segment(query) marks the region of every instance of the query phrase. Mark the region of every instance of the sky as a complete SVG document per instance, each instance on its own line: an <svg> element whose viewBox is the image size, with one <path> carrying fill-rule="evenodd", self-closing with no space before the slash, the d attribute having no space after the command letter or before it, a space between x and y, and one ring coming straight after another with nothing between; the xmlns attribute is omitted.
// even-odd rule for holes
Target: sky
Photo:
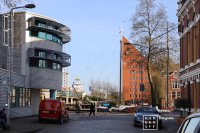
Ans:
<svg viewBox="0 0 200 133"><path fill-rule="evenodd" d="M54 19L59 22L65 25L71 29L71 42L64 45L64 52L65 52L71 55L71 66L67 67L70 79L70 85L73 83L74 79L78 77L84 83L86 92L89 93L88 89L90 84L90 79L97 80L101 80L110 82L119 86L119 65L120 57L119 59L120 45L120 27L123 27L123 32L125 37L129 38L131 31L131 23L130 19L131 19L135 11L138 1L136 0L59 0L55 1L51 0L28 0L36 5L36 9L30 9L27 11L38 13L49 17ZM167 14L170 21L177 23L177 19L176 15L177 11L177 0L158 0L155 2L162 3L166 8Z"/></svg>

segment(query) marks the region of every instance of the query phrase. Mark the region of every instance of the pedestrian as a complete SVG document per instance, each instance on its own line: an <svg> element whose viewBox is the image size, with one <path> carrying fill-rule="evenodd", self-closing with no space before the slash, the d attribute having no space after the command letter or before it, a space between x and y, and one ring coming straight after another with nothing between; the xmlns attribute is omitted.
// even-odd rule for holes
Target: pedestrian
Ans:
<svg viewBox="0 0 200 133"><path fill-rule="evenodd" d="M90 112L89 116L91 116L92 112L94 117L95 115L95 105L92 103L91 102L90 108Z"/></svg>
<svg viewBox="0 0 200 133"><path fill-rule="evenodd" d="M80 113L80 106L79 101L78 103L77 101L75 106L77 110L77 113Z"/></svg>

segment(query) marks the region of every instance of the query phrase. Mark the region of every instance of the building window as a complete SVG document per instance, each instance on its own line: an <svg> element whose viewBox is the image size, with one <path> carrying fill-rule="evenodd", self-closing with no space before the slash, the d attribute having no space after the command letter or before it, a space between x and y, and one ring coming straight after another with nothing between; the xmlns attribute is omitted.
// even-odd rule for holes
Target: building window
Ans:
<svg viewBox="0 0 200 133"><path fill-rule="evenodd" d="M46 61L44 60L39 60L39 67L46 67Z"/></svg>
<svg viewBox="0 0 200 133"><path fill-rule="evenodd" d="M53 58L56 59L57 59L58 54L57 56L57 54L53 54Z"/></svg>
<svg viewBox="0 0 200 133"><path fill-rule="evenodd" d="M11 89L11 99L10 97L11 101L10 100L11 103L11 107L15 107L16 105L16 90L15 89Z"/></svg>
<svg viewBox="0 0 200 133"><path fill-rule="evenodd" d="M38 23L39 28L40 27L44 27L45 28L46 27L45 23Z"/></svg>
<svg viewBox="0 0 200 133"><path fill-rule="evenodd" d="M57 63L53 62L53 69L57 70L61 70L61 65Z"/></svg>
<svg viewBox="0 0 200 133"><path fill-rule="evenodd" d="M35 23L38 27L48 28L49 29L57 30L60 29L56 26L47 24L47 23L40 20L36 20Z"/></svg>
<svg viewBox="0 0 200 133"><path fill-rule="evenodd" d="M193 20L195 20L195 17L196 15L194 11L193 16Z"/></svg>
<svg viewBox="0 0 200 133"><path fill-rule="evenodd" d="M46 39L46 34L43 32L38 32L38 36L39 38Z"/></svg>
<svg viewBox="0 0 200 133"><path fill-rule="evenodd" d="M190 56L191 58L190 53L190 32L188 32L187 35L187 65L191 64L190 63Z"/></svg>
<svg viewBox="0 0 200 133"><path fill-rule="evenodd" d="M30 58L29 63L30 66L35 67L47 68L61 71L62 69L62 68L61 64L53 62L54 61L46 60L42 59Z"/></svg>
<svg viewBox="0 0 200 133"><path fill-rule="evenodd" d="M57 63L53 63L53 69L57 69Z"/></svg>
<svg viewBox="0 0 200 133"><path fill-rule="evenodd" d="M179 92L177 92L177 98L180 98L181 97L181 93Z"/></svg>
<svg viewBox="0 0 200 133"><path fill-rule="evenodd" d="M179 82L177 81L173 81L172 86L173 89L178 89L179 87Z"/></svg>
<svg viewBox="0 0 200 133"><path fill-rule="evenodd" d="M62 58L57 54L53 54L53 58L56 59L60 60Z"/></svg>
<svg viewBox="0 0 200 133"><path fill-rule="evenodd" d="M57 63L57 70L61 70L61 65Z"/></svg>
<svg viewBox="0 0 200 133"><path fill-rule="evenodd" d="M11 108L16 107L29 107L31 104L31 94L30 89L20 88L15 88L11 89L11 102L10 100L11 104L10 103L11 107Z"/></svg>
<svg viewBox="0 0 200 133"><path fill-rule="evenodd" d="M45 28L46 27L46 23L39 20L36 20L35 23L37 26Z"/></svg>
<svg viewBox="0 0 200 133"><path fill-rule="evenodd" d="M190 22L189 18L187 21L187 28L189 26Z"/></svg>
<svg viewBox="0 0 200 133"><path fill-rule="evenodd" d="M31 29L30 34L32 36L38 37L38 31L34 29Z"/></svg>
<svg viewBox="0 0 200 133"><path fill-rule="evenodd" d="M46 52L42 51L38 51L38 56L41 57L46 57Z"/></svg>
<svg viewBox="0 0 200 133"><path fill-rule="evenodd" d="M49 25L46 27L49 29L54 29L53 26Z"/></svg>
<svg viewBox="0 0 200 133"><path fill-rule="evenodd" d="M131 69L130 74L134 74L134 70L132 70Z"/></svg>
<svg viewBox="0 0 200 133"><path fill-rule="evenodd" d="M32 29L30 31L30 36L32 36L44 39L52 41L57 43L62 44L62 38L52 34L48 33L47 33L44 31Z"/></svg>
<svg viewBox="0 0 200 133"><path fill-rule="evenodd" d="M176 92L172 92L172 98L175 98L176 96Z"/></svg>
<svg viewBox="0 0 200 133"><path fill-rule="evenodd" d="M52 40L53 36L51 34L47 34L47 38L48 40Z"/></svg>

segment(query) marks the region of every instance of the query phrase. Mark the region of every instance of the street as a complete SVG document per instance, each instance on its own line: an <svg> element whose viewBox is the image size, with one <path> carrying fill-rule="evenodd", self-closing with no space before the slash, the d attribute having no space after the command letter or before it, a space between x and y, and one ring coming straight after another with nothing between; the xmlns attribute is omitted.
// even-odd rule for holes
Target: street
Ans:
<svg viewBox="0 0 200 133"><path fill-rule="evenodd" d="M157 132L160 133L175 133L178 129L178 127L176 123L176 119L170 120L163 120L163 127L157 131L153 130L154 131L146 131L142 130L142 127L134 127L133 122L133 114L109 113L97 113L96 116L88 116L88 112L78 114L74 112L70 113L70 120L67 122L63 124L58 124L57 121L47 121L40 123L39 124L38 117L36 116L20 118L13 119L11 122L12 125L10 130L8 131L4 131L0 128L0 132L7 133L145 133ZM163 116L163 118L165 117L167 116Z"/></svg>
<svg viewBox="0 0 200 133"><path fill-rule="evenodd" d="M88 113L81 113L83 114L79 114L72 119L66 123L62 125L58 124L55 122L46 122L41 124L42 130L41 130L36 133L67 133L116 133L133 133L154 132L156 131L146 131L142 130L142 127L134 127L133 124L133 115L127 114L114 114L100 113L95 116L88 116ZM163 133L173 133L177 131L178 127L176 124L175 119L173 120L163 120L163 127L157 131L156 132Z"/></svg>

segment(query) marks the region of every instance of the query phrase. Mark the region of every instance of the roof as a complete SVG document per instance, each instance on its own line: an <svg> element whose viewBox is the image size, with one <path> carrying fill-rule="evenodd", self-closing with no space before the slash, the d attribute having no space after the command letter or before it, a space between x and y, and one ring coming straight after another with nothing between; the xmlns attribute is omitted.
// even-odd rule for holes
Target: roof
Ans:
<svg viewBox="0 0 200 133"><path fill-rule="evenodd" d="M123 35L122 40L123 43L132 44L127 40L129 39L126 39Z"/></svg>
<svg viewBox="0 0 200 133"><path fill-rule="evenodd" d="M198 113L193 113L187 117L187 119L193 117L198 117L196 116L200 117L200 112L196 112Z"/></svg>

